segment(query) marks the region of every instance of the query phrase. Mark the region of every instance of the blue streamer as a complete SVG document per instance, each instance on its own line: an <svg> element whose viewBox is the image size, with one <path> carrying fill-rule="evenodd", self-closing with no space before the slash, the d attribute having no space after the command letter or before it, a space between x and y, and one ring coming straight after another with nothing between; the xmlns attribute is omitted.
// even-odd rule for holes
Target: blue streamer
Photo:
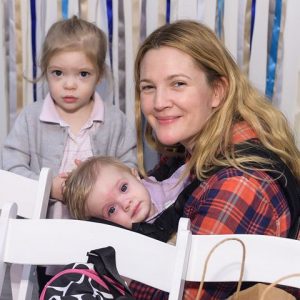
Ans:
<svg viewBox="0 0 300 300"><path fill-rule="evenodd" d="M113 27L113 13L112 0L107 0L106 2L107 6L107 10L108 26L108 41L109 45L110 61L112 67L112 45Z"/></svg>
<svg viewBox="0 0 300 300"><path fill-rule="evenodd" d="M166 23L170 23L170 0L166 0Z"/></svg>
<svg viewBox="0 0 300 300"><path fill-rule="evenodd" d="M37 60L36 49L36 5L35 0L31 0L30 3L31 23L31 38L32 58L32 71L33 79L35 80L37 76L37 65L36 58ZM37 87L35 82L33 85L33 101L37 101Z"/></svg>
<svg viewBox="0 0 300 300"><path fill-rule="evenodd" d="M272 34L270 50L268 60L267 70L266 89L265 93L268 98L272 99L274 90L275 77L277 61L277 57L278 47L280 32L281 17L282 9L282 1L280 0L276 0L275 11L272 30Z"/></svg>
<svg viewBox="0 0 300 300"><path fill-rule="evenodd" d="M216 33L219 38L222 38L223 32L223 27L224 9L224 0L218 0L217 3L217 7L216 24Z"/></svg>
<svg viewBox="0 0 300 300"><path fill-rule="evenodd" d="M252 44L253 35L255 20L256 4L256 0L252 0L251 15L251 19L250 36L250 52L251 54Z"/></svg>
<svg viewBox="0 0 300 300"><path fill-rule="evenodd" d="M62 0L62 15L63 19L68 19L68 9L69 1L67 0Z"/></svg>

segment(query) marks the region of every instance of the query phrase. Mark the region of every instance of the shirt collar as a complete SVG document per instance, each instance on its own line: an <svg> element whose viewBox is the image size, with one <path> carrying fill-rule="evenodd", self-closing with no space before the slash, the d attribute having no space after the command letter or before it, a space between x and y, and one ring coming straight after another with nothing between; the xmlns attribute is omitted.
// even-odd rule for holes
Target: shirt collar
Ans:
<svg viewBox="0 0 300 300"><path fill-rule="evenodd" d="M44 101L42 109L40 116L40 121L54 123L60 124L61 126L65 126L67 125L61 118L58 113L53 100L50 94L51 93L48 93L44 100ZM95 91L94 98L94 104L93 109L91 113L90 120L92 121L99 122L103 122L104 120L104 103L102 99L99 94Z"/></svg>
<svg viewBox="0 0 300 300"><path fill-rule="evenodd" d="M241 121L243 122L236 123L233 127L233 131L232 140L233 144L237 144L254 138L257 138L257 134L256 133L249 125L246 121Z"/></svg>

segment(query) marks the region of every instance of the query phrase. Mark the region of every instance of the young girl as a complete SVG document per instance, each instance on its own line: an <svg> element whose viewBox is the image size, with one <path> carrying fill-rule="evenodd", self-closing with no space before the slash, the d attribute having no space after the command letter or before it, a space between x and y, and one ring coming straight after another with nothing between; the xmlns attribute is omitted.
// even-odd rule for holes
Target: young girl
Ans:
<svg viewBox="0 0 300 300"><path fill-rule="evenodd" d="M136 143L135 132L119 109L104 102L95 90L97 85L105 74L105 61L107 46L106 35L96 26L75 16L70 19L56 22L52 25L48 32L43 45L40 65L41 69L41 77L45 78L49 87L49 92L44 101L38 101L27 107L20 113L11 131L6 138L2 151L3 169L11 171L32 178L37 178L42 167L50 167L53 171L54 175L51 193L51 198L62 200L62 192L61 188L65 179L65 173L76 167L75 163L77 159L82 161L93 155L108 155L116 157L132 168L136 165ZM61 217L65 214L62 212L55 217Z"/></svg>
<svg viewBox="0 0 300 300"><path fill-rule="evenodd" d="M115 156L130 167L134 167L136 163L136 141L135 132L126 119L125 115L116 107L110 106L101 99L100 95L95 92L97 85L105 74L105 61L107 46L106 35L96 26L75 16L70 19L56 22L52 25L47 34L43 45L40 64L42 77L48 82L49 92L44 101L38 101L27 107L20 113L11 131L5 140L2 152L2 161L4 169L32 178L37 178L42 167L52 168L54 176L51 191L51 199L62 200L62 186L65 180L65 173L76 167L75 160L82 161L93 155L106 155ZM51 201L48 211L48 218L66 218L70 217L65 205L58 201ZM38 275L40 290L49 278L44 276L43 268L38 268ZM47 273L51 274L52 270L47 269Z"/></svg>

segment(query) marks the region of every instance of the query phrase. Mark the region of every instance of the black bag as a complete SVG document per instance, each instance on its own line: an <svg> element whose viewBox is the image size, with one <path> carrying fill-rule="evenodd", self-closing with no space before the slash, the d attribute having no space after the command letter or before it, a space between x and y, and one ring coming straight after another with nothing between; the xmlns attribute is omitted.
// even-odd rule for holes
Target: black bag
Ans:
<svg viewBox="0 0 300 300"><path fill-rule="evenodd" d="M86 300L103 299L134 300L132 294L125 281L119 274L116 267L115 256L115 251L113 247L107 247L94 250L88 253L88 259L87 263L74 263L66 265L64 269L53 277L45 286L40 296L40 300L48 300L52 299L59 300L66 300L77 299Z"/></svg>

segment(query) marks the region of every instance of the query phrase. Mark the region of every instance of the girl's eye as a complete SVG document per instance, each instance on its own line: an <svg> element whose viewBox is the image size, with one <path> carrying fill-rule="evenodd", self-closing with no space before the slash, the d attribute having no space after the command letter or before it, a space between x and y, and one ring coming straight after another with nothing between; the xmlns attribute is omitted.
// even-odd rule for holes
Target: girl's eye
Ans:
<svg viewBox="0 0 300 300"><path fill-rule="evenodd" d="M81 71L80 74L80 76L84 78L88 77L89 73L90 72L85 71Z"/></svg>
<svg viewBox="0 0 300 300"><path fill-rule="evenodd" d="M122 193L123 192L126 192L128 188L128 184L123 184L120 189Z"/></svg>
<svg viewBox="0 0 300 300"><path fill-rule="evenodd" d="M52 74L58 77L62 75L62 71L58 70L54 70L53 72L52 70Z"/></svg>
<svg viewBox="0 0 300 300"><path fill-rule="evenodd" d="M116 209L114 206L110 206L112 207L109 207L108 211L108 215L109 217L113 214L115 213Z"/></svg>

